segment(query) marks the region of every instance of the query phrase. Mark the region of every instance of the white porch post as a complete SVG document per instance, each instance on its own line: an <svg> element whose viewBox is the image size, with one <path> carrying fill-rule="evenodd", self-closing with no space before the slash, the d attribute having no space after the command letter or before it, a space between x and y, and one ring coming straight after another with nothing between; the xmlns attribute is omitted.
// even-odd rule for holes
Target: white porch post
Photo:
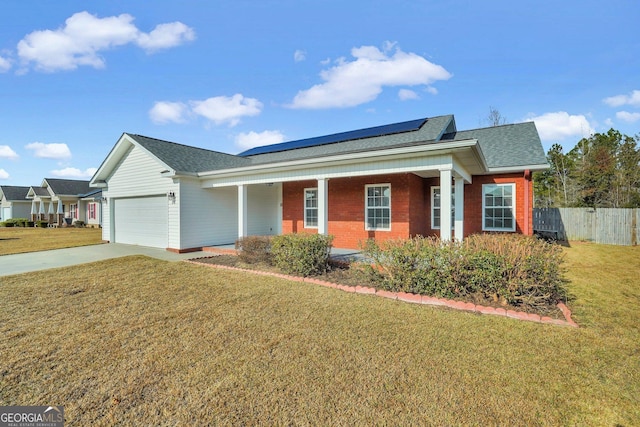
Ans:
<svg viewBox="0 0 640 427"><path fill-rule="evenodd" d="M317 180L318 196L318 234L328 235L328 179L323 178Z"/></svg>
<svg viewBox="0 0 640 427"><path fill-rule="evenodd" d="M242 184L238 186L238 238L241 239L247 235L247 190L246 185Z"/></svg>
<svg viewBox="0 0 640 427"><path fill-rule="evenodd" d="M452 226L451 221L451 210L452 208L451 203L452 173L452 169L440 169L440 187L441 197L440 202L441 206L440 225L440 237L441 241L451 241L451 230Z"/></svg>
<svg viewBox="0 0 640 427"><path fill-rule="evenodd" d="M459 241L463 240L464 232L464 179L461 177L455 177L454 181L455 183L455 214L454 235L455 239Z"/></svg>

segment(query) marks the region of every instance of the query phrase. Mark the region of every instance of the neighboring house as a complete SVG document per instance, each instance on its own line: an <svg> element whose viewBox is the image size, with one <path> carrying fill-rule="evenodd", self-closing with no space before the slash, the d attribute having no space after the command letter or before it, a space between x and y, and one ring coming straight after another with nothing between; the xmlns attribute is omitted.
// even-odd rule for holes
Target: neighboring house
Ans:
<svg viewBox="0 0 640 427"><path fill-rule="evenodd" d="M447 115L260 147L233 155L192 147L133 134L123 134L91 180L91 185L103 189L103 240L157 247L180 252L200 249L204 246L228 244L243 236L303 232L335 235L334 247L358 248L361 241L370 238L382 240L420 235L438 235L445 239L458 238L481 232L513 232L532 234L533 187L532 172L548 168L546 158L534 122L463 131L457 131L453 115Z"/></svg>
<svg viewBox="0 0 640 427"><path fill-rule="evenodd" d="M2 185L0 188L0 221L5 221L14 218L29 218L31 210L31 201L26 198L29 188L30 187L16 186L10 186Z"/></svg>
<svg viewBox="0 0 640 427"><path fill-rule="evenodd" d="M26 197L31 200L30 215L34 221L41 220L54 224L63 225L63 221L70 225L80 220L86 224L100 225L101 217L101 191L89 187L89 181L51 178L45 178L40 187L30 187Z"/></svg>

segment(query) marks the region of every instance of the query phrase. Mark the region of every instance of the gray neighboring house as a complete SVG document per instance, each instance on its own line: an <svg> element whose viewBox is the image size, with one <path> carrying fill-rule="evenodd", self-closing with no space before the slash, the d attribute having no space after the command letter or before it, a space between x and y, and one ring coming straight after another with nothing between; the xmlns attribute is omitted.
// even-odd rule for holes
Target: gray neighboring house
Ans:
<svg viewBox="0 0 640 427"><path fill-rule="evenodd" d="M129 133L122 134L91 180L91 187L103 189L103 241L158 247L177 252L197 250L205 246L228 244L243 236L289 233L317 233L334 235L334 247L356 249L362 241L371 238L382 241L419 235L461 239L473 233L500 232L532 234L533 172L549 168L534 122L459 131L451 114L258 147L233 155Z"/></svg>
<svg viewBox="0 0 640 427"><path fill-rule="evenodd" d="M30 210L30 216L34 221L41 220L61 226L65 223L69 225L81 221L88 225L101 226L102 216L101 189L90 188L88 180L77 180L53 178L44 178L40 186L30 187L26 197L31 201Z"/></svg>
<svg viewBox="0 0 640 427"><path fill-rule="evenodd" d="M14 218L30 218L31 206L31 201L27 199L27 194L30 188L31 187L17 186L0 185L0 221L5 221Z"/></svg>

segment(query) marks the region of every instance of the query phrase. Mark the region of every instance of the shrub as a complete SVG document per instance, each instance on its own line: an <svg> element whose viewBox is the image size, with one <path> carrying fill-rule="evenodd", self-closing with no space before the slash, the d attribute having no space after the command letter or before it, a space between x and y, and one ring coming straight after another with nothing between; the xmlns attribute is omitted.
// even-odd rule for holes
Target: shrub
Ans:
<svg viewBox="0 0 640 427"><path fill-rule="evenodd" d="M77 221L73 222L73 226L77 228L81 228L85 227L85 222L80 220L75 220Z"/></svg>
<svg viewBox="0 0 640 427"><path fill-rule="evenodd" d="M271 254L270 250L271 246L271 236L248 236L240 239L235 242L235 248L239 251L238 254L239 259L248 264L254 264L262 262L267 263L271 263Z"/></svg>
<svg viewBox="0 0 640 427"><path fill-rule="evenodd" d="M406 240L391 240L380 244L372 240L365 242L362 253L372 261L372 265L361 263L358 268L378 286L391 291L416 293L442 297L452 297L476 294L512 305L531 308L553 304L566 298L565 281L562 276L562 253L560 248L527 236L502 234L470 236L462 242L442 242L436 238L417 237Z"/></svg>
<svg viewBox="0 0 640 427"><path fill-rule="evenodd" d="M0 222L0 226L5 227L14 227L14 223L10 222L7 220L8 221Z"/></svg>
<svg viewBox="0 0 640 427"><path fill-rule="evenodd" d="M25 227L28 220L25 218L12 218L5 221L4 224L5 227Z"/></svg>
<svg viewBox="0 0 640 427"><path fill-rule="evenodd" d="M271 252L275 266L287 273L291 274L300 275L304 277L316 274L321 274L327 271L329 258L333 236L328 236L320 234L288 234L284 235L274 236L271 240Z"/></svg>
<svg viewBox="0 0 640 427"><path fill-rule="evenodd" d="M37 227L44 228L48 227L48 221L43 220L39 220L35 222L35 223Z"/></svg>

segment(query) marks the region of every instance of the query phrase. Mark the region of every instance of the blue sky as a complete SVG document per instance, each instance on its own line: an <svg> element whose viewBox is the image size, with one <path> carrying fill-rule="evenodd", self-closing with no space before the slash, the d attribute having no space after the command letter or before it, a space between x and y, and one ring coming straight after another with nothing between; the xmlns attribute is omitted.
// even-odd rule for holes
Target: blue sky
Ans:
<svg viewBox="0 0 640 427"><path fill-rule="evenodd" d="M490 106L498 109L508 122L535 121L546 149L556 141L570 150L581 137L613 127L631 136L640 132L640 4L637 0L437 1L207 0L157 1L60 1L3 0L0 11L0 185L39 185L44 177L89 178L124 131L235 154L253 146L322 135L443 114L454 114L459 130L485 126Z"/></svg>

